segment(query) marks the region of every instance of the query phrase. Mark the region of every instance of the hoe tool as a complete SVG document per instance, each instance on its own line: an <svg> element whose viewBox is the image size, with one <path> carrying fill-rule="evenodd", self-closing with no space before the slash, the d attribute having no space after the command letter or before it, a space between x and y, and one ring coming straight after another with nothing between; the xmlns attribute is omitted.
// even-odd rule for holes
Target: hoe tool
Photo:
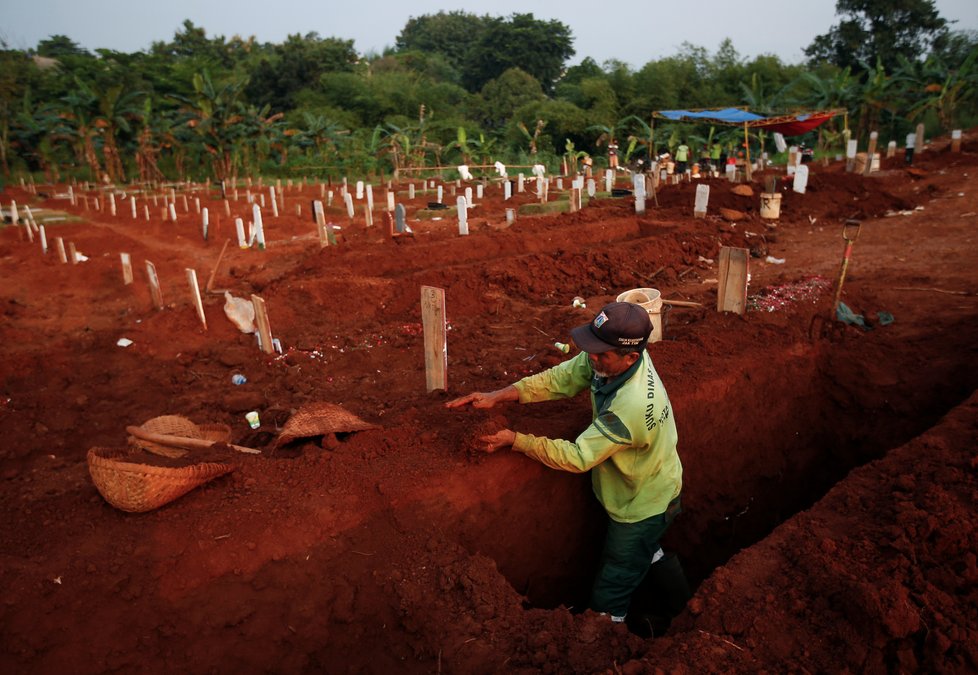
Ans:
<svg viewBox="0 0 978 675"><path fill-rule="evenodd" d="M853 247L854 244L858 237L861 223L857 220L850 219L845 221L842 236L846 243L837 287L833 304L832 315L836 316L841 297L842 289Z"/></svg>

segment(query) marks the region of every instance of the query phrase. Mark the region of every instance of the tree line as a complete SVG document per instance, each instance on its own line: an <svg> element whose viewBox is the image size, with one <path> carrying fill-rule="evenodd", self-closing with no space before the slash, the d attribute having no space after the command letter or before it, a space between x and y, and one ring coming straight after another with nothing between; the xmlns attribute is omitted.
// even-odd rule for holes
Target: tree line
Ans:
<svg viewBox="0 0 978 675"><path fill-rule="evenodd" d="M50 36L31 50L0 49L0 167L6 180L16 173L40 173L50 181L69 176L92 180L224 180L248 174L331 176L388 174L400 168L463 164L546 164L553 168L591 156L600 167L613 140L624 163L686 143L694 146L717 142L733 147L743 141L741 129L652 122L654 110L741 106L762 114L836 108L848 110L807 139L827 153L841 146L846 128L858 136L879 129L882 138L897 138L922 121L931 133L973 125L978 117L978 33L952 30L928 0L865 0L838 0L839 22L808 45L805 64L789 64L770 54L745 59L727 39L713 51L685 42L675 55L649 61L637 70L618 60L565 65L575 54L571 30L560 22L517 13L505 18L455 11L410 18L391 47L380 54L357 54L350 40L310 33L291 35L282 43L259 43L253 38L211 36L188 20L171 40L134 53L82 48L65 35Z"/></svg>

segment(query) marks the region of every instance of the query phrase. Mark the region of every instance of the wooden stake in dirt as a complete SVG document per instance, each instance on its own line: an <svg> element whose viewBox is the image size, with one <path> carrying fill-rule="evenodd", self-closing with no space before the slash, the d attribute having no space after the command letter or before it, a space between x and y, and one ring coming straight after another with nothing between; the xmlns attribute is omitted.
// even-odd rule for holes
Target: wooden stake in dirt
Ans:
<svg viewBox="0 0 978 675"><path fill-rule="evenodd" d="M428 393L438 389L447 390L447 327L445 309L445 293L444 289L429 286L421 286L421 303L424 343L426 387Z"/></svg>
<svg viewBox="0 0 978 675"><path fill-rule="evenodd" d="M710 186L706 184L698 184L696 190L694 208L694 217L699 218L705 218L707 212L710 190Z"/></svg>
<svg viewBox="0 0 978 675"><path fill-rule="evenodd" d="M247 249L249 247L245 237L244 227L242 218L238 217L239 218L235 218L235 225L239 248L243 249Z"/></svg>
<svg viewBox="0 0 978 675"><path fill-rule="evenodd" d="M109 198L110 215L115 216L117 215L117 209L115 197L114 193L110 192L108 196Z"/></svg>
<svg viewBox="0 0 978 675"><path fill-rule="evenodd" d="M45 226L41 225L39 228L40 241L42 249L42 253L46 255L48 249L48 245L46 235Z"/></svg>
<svg viewBox="0 0 978 675"><path fill-rule="evenodd" d="M372 212L374 206L374 202L372 184L366 184L365 188L366 192L366 201L368 210Z"/></svg>
<svg viewBox="0 0 978 675"><path fill-rule="evenodd" d="M63 264L67 264L68 261L65 249L63 238L57 237L55 241L59 256L60 262Z"/></svg>
<svg viewBox="0 0 978 675"><path fill-rule="evenodd" d="M197 197L194 198L195 211L197 214L201 213L201 210L200 199Z"/></svg>
<svg viewBox="0 0 978 675"><path fill-rule="evenodd" d="M640 174L633 175L633 191L635 203L635 210L636 214L644 214L646 209L646 203L645 184L644 177Z"/></svg>
<svg viewBox="0 0 978 675"><path fill-rule="evenodd" d="M262 298L256 295L252 295L251 298L255 311L255 318L258 328L258 332L261 350L266 354L270 354L274 352L274 346L269 323L265 302Z"/></svg>
<svg viewBox="0 0 978 675"><path fill-rule="evenodd" d="M409 200L411 200L415 199L415 187L414 183L410 183L408 186L408 196Z"/></svg>
<svg viewBox="0 0 978 675"><path fill-rule="evenodd" d="M313 211L321 248L326 248L329 244L329 240L327 235L323 204L318 200L313 201Z"/></svg>
<svg viewBox="0 0 978 675"><path fill-rule="evenodd" d="M162 292L160 286L159 280L155 266L152 262L146 260L146 271L152 299L153 303L157 310L164 309Z"/></svg>
<svg viewBox="0 0 978 675"><path fill-rule="evenodd" d="M189 268L185 268L186 273L191 292L192 298L199 318L205 331L207 330L207 325L196 273L195 269Z"/></svg>
<svg viewBox="0 0 978 675"><path fill-rule="evenodd" d="M230 239L226 239L221 251L205 286L205 293L211 293L215 278L226 251L231 240Z"/></svg>
<svg viewBox="0 0 978 675"><path fill-rule="evenodd" d="M365 226L368 227L372 227L373 223L372 216L372 212L368 204L364 204Z"/></svg>
<svg viewBox="0 0 978 675"><path fill-rule="evenodd" d="M522 194L525 190L525 178L523 173L519 173L517 177L517 192Z"/></svg>
<svg viewBox="0 0 978 675"><path fill-rule="evenodd" d="M464 236L469 234L467 219L467 204L465 196L459 196L456 202L457 206L458 226L460 235Z"/></svg>
<svg viewBox="0 0 978 675"><path fill-rule="evenodd" d="M231 213L229 201L227 198L223 200L225 216L230 218L231 214Z"/></svg>
<svg viewBox="0 0 978 675"><path fill-rule="evenodd" d="M137 209L136 198L134 197L130 197L131 213L132 219L135 220L137 219Z"/></svg>
<svg viewBox="0 0 978 675"><path fill-rule="evenodd" d="M923 123L919 123L916 128L915 153L918 155L924 151L924 131L925 131Z"/></svg>
<svg viewBox="0 0 978 675"><path fill-rule="evenodd" d="M504 194L504 201L509 201L512 197L512 184L509 180L505 180L503 184Z"/></svg>
<svg viewBox="0 0 978 675"><path fill-rule="evenodd" d="M19 222L19 214L17 205L16 201L12 200L10 208L11 220L13 226L16 227Z"/></svg>
<svg viewBox="0 0 978 675"><path fill-rule="evenodd" d="M256 203L253 207L253 218L255 230L255 240L258 245L260 251L265 249L265 239L261 209Z"/></svg>
<svg viewBox="0 0 978 675"><path fill-rule="evenodd" d="M201 210L202 232L203 240L206 241L208 240L209 217L209 211L207 207L205 207Z"/></svg>
<svg viewBox="0 0 978 675"><path fill-rule="evenodd" d="M77 265L79 261L77 251L75 246L73 242L68 242L68 256L69 262L73 265Z"/></svg>
<svg viewBox="0 0 978 675"><path fill-rule="evenodd" d="M896 153L897 145L896 141L890 140L887 146L886 158L890 158L894 157Z"/></svg>
<svg viewBox="0 0 978 675"><path fill-rule="evenodd" d="M387 204L387 208L388 212L393 212L395 208L395 195L393 191L388 189L386 193Z"/></svg>
<svg viewBox="0 0 978 675"><path fill-rule="evenodd" d="M741 315L745 313L747 297L749 250L745 248L721 247L719 258L717 312L731 311Z"/></svg>
<svg viewBox="0 0 978 675"><path fill-rule="evenodd" d="M846 155L846 172L853 172L855 167L855 162L858 146L858 142L855 138L847 142Z"/></svg>
<svg viewBox="0 0 978 675"><path fill-rule="evenodd" d="M143 208L144 218L146 221L150 221L149 209L148 205L144 204Z"/></svg>
<svg viewBox="0 0 978 675"><path fill-rule="evenodd" d="M181 194L181 201L184 214L185 213L189 213L189 206L186 194Z"/></svg>
<svg viewBox="0 0 978 675"><path fill-rule="evenodd" d="M961 152L962 130L958 129L952 130L951 139L951 152L957 153Z"/></svg>
<svg viewBox="0 0 978 675"><path fill-rule="evenodd" d="M123 274L124 285L131 285L133 282L133 272L131 262L131 257L129 253L123 252L120 255Z"/></svg>
<svg viewBox="0 0 978 675"><path fill-rule="evenodd" d="M176 211L174 203L168 203L168 210L171 222L176 222L177 218Z"/></svg>
<svg viewBox="0 0 978 675"><path fill-rule="evenodd" d="M279 213L276 195L275 188L270 186L269 189L269 193L272 212L273 217L278 217Z"/></svg>
<svg viewBox="0 0 978 675"><path fill-rule="evenodd" d="M868 146L866 163L863 174L865 176L869 176L872 171L874 155L875 155L878 138L878 131L873 131L870 135L869 145Z"/></svg>
<svg viewBox="0 0 978 675"><path fill-rule="evenodd" d="M344 196L344 200L349 220L352 225L354 217L354 207L352 195L348 191Z"/></svg>
<svg viewBox="0 0 978 675"><path fill-rule="evenodd" d="M610 170L606 170L605 175L605 192L611 193L613 188L614 182L614 172Z"/></svg>

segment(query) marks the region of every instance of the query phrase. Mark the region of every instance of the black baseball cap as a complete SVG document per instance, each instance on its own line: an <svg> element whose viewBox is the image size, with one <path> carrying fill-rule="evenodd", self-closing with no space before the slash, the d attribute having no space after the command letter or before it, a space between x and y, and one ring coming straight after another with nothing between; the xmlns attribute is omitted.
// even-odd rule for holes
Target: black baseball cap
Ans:
<svg viewBox="0 0 978 675"><path fill-rule="evenodd" d="M627 302L613 302L605 305L592 321L587 324L572 329L571 335L576 345L583 351L589 353L602 353L618 348L644 348L652 331L652 325L647 311L639 305Z"/></svg>

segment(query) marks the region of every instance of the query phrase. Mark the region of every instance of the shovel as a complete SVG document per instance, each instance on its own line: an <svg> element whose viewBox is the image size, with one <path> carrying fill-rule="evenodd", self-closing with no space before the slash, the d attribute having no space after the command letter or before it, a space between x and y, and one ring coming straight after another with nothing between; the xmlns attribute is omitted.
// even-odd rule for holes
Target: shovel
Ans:
<svg viewBox="0 0 978 675"><path fill-rule="evenodd" d="M208 449L215 445L226 445L236 451L249 454L261 454L261 450L230 444L226 444L219 441L213 441L149 432L138 426L127 426L126 431L134 437L168 446L189 449Z"/></svg>
<svg viewBox="0 0 978 675"><path fill-rule="evenodd" d="M837 287L833 304L832 314L835 318L840 301L842 289L853 247L854 244L858 237L861 224L858 220L849 219L845 221L842 235L846 243Z"/></svg>

